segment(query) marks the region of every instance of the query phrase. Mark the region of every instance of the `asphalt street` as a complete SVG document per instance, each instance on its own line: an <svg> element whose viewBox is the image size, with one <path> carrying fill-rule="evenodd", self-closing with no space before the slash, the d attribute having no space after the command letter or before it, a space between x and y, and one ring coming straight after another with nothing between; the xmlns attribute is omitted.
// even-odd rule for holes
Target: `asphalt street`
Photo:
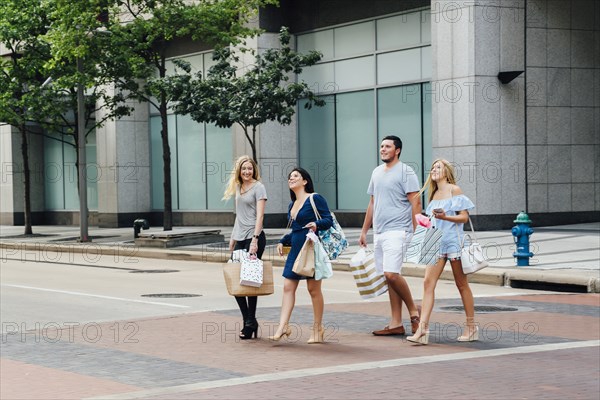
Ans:
<svg viewBox="0 0 600 400"><path fill-rule="evenodd" d="M289 340L275 343L266 338L277 326L282 287L281 268L274 268L275 294L259 298L258 320L261 324L260 339L245 341L235 338L242 321L233 298L227 294L219 264L116 256L31 251L24 257L0 260L0 280L2 337L0 373L1 399L126 398L295 398L468 398L597 398L600 393L598 386L600 333L599 294L562 294L472 283L482 335L478 343L457 343L464 319L457 290L452 281L439 281L429 346L415 346L401 337L377 338L369 332L386 324L389 308L386 294L372 301L361 301L350 273L338 271L324 283L326 344L306 345L312 312L304 282L300 285L292 320L293 334ZM415 299L421 300L422 278L407 278Z"/></svg>
<svg viewBox="0 0 600 400"><path fill-rule="evenodd" d="M227 294L220 264L100 255L58 253L46 252L31 252L21 259L6 259L1 261L1 320L4 334L8 323L24 324L27 330L35 328L35 324L62 323L72 321L81 323L110 321L232 309L236 307L233 298ZM357 291L351 273L336 271L334 278L324 282L323 291L327 303L353 303L362 301ZM473 284L473 292L479 296L501 296L541 292L477 284ZM281 294L283 279L280 274L281 268L275 268L274 276L276 295L261 297L260 307L279 307L281 303ZM438 298L458 298L458 292L451 281L440 281L436 294ZM422 278L407 278L415 298L422 298ZM310 298L306 290L298 290L297 305L310 305ZM372 301L387 303L387 296L382 296ZM188 295L191 297L169 297L169 295Z"/></svg>

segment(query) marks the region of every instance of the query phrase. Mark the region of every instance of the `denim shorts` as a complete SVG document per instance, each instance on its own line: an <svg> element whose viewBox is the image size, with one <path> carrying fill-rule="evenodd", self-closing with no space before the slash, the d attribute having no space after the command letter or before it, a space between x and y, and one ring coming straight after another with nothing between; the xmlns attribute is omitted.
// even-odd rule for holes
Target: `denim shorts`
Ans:
<svg viewBox="0 0 600 400"><path fill-rule="evenodd" d="M450 253L440 254L438 257L438 259L446 259L451 261L460 260L461 258L461 253L459 252L454 252Z"/></svg>

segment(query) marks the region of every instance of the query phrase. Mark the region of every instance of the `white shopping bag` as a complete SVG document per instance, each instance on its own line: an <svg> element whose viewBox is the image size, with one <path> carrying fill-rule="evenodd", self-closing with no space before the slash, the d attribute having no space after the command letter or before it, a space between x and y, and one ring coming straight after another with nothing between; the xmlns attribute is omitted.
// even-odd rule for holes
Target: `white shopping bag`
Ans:
<svg viewBox="0 0 600 400"><path fill-rule="evenodd" d="M246 258L241 261L240 276L240 285L246 286L259 287L263 284L263 262L254 255L251 256Z"/></svg>
<svg viewBox="0 0 600 400"><path fill-rule="evenodd" d="M315 258L315 280L328 279L333 275L333 271L330 259L321 241L317 241L314 246Z"/></svg>

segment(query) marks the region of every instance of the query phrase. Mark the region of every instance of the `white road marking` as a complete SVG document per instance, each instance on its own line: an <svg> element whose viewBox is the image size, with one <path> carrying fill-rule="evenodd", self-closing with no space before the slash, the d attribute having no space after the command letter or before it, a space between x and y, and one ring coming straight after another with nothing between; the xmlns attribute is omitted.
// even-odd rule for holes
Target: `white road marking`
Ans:
<svg viewBox="0 0 600 400"><path fill-rule="evenodd" d="M165 396L200 390L263 382L279 381L289 379L302 378L326 374L352 372L365 370L440 362L472 359L530 353L571 349L600 346L600 340L583 341L537 345L456 353L439 355L386 360L373 362L350 364L328 367L304 369L256 375L252 376L226 379L160 388L91 398L90 400L96 399L111 400L134 399L158 396Z"/></svg>
<svg viewBox="0 0 600 400"><path fill-rule="evenodd" d="M110 300L122 301L164 306L180 308L190 308L190 306L167 303L146 301L140 300L131 299L108 296L98 295L86 293L67 291L52 289L35 287L20 285L2 284L1 287L9 287L16 288L49 292L66 294L70 295L99 298Z"/></svg>

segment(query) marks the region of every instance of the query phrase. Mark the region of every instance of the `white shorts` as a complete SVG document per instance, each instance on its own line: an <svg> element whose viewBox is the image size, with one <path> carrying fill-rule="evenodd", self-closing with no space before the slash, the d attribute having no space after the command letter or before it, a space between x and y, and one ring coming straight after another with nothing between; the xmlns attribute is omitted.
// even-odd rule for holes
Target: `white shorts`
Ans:
<svg viewBox="0 0 600 400"><path fill-rule="evenodd" d="M398 231L388 231L380 234L374 234L374 257L376 269L379 273L388 272L397 273L401 273L404 257L410 243L413 234L412 232Z"/></svg>

